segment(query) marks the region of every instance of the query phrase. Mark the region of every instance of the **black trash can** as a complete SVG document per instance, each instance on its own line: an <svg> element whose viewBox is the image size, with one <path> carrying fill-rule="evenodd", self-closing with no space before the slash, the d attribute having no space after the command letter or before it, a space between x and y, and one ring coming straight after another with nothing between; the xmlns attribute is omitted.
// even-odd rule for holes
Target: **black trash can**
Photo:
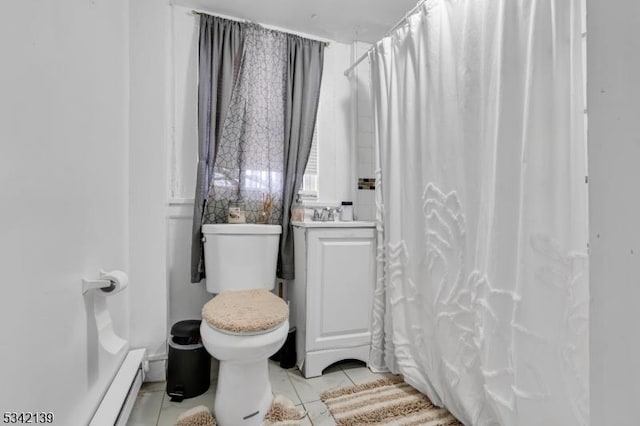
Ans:
<svg viewBox="0 0 640 426"><path fill-rule="evenodd" d="M200 320L186 320L177 322L172 326L168 342L167 385L167 393L173 401L181 401L186 398L191 398L202 394L207 391L210 385L210 379L211 357L202 344L200 334Z"/></svg>

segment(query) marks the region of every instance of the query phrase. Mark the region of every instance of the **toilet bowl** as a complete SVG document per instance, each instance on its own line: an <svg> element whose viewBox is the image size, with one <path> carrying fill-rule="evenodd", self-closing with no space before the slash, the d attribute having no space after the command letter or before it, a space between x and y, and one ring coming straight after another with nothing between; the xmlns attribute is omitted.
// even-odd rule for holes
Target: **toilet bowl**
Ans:
<svg viewBox="0 0 640 426"><path fill-rule="evenodd" d="M276 225L227 224L203 225L205 264L207 272L207 290L216 295L202 308L203 320L200 327L202 342L209 354L220 361L214 405L214 413L217 423L222 426L256 426L261 425L273 399L268 370L268 358L274 354L283 346L289 330L288 307L284 301L271 293L275 283L275 269L281 227Z"/></svg>
<svg viewBox="0 0 640 426"><path fill-rule="evenodd" d="M289 324L287 320L275 329L261 334L243 335L234 335L215 329L203 321L201 327L201 334L204 346L213 357L219 360L219 371L214 403L214 411L217 423L221 425L261 425L266 414L271 406L273 395L268 373L268 358L277 352L279 348L283 345L289 331Z"/></svg>

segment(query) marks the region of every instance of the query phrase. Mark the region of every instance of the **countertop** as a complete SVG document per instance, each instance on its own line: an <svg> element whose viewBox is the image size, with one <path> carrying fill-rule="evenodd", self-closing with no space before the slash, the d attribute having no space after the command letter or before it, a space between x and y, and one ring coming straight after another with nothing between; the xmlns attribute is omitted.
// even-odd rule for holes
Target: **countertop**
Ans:
<svg viewBox="0 0 640 426"><path fill-rule="evenodd" d="M293 221L291 225L295 227L312 228L371 228L375 227L375 222L371 221L324 221L326 222L318 221L307 221L303 222L297 221Z"/></svg>

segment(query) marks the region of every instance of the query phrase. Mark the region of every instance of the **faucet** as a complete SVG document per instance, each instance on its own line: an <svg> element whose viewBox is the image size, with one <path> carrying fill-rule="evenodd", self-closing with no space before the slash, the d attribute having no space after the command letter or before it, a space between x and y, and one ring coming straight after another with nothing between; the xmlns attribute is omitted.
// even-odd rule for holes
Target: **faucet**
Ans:
<svg viewBox="0 0 640 426"><path fill-rule="evenodd" d="M335 209L327 206L323 208L313 208L313 215L312 220L315 221L327 222L328 221L335 221Z"/></svg>
<svg viewBox="0 0 640 426"><path fill-rule="evenodd" d="M324 207L321 214L321 221L326 222L324 221L329 221L329 217L333 214L331 214L331 209L328 207Z"/></svg>
<svg viewBox="0 0 640 426"><path fill-rule="evenodd" d="M327 208L327 212L328 210L327 217L327 221L334 221L335 219L334 212L335 214L335 209L328 207Z"/></svg>

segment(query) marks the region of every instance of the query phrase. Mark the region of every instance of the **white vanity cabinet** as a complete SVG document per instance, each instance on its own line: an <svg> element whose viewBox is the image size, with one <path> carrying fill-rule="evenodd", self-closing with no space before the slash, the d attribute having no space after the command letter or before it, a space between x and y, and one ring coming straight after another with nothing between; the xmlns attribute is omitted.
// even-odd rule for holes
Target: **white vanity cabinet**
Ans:
<svg viewBox="0 0 640 426"><path fill-rule="evenodd" d="M305 377L313 377L321 375L324 368L339 360L354 359L368 361L371 337L370 333L373 297L376 275L375 257L376 247L374 222L294 222L295 268L295 281L289 285L292 318L297 330L297 364Z"/></svg>

